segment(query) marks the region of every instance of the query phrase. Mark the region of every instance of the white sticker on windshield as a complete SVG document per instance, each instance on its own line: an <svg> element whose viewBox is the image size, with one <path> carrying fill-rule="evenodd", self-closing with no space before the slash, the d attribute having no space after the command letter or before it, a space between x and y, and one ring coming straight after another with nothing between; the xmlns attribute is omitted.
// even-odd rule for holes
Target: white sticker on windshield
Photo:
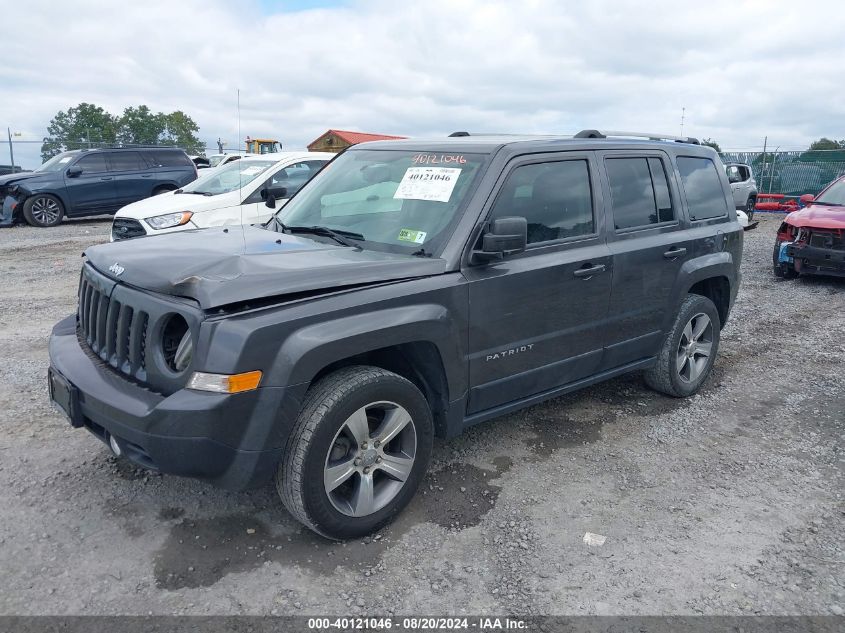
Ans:
<svg viewBox="0 0 845 633"><path fill-rule="evenodd" d="M241 175L254 175L262 172L267 167L261 166L250 166L241 170Z"/></svg>
<svg viewBox="0 0 845 633"><path fill-rule="evenodd" d="M460 175L462 169L454 168L411 167L407 169L393 197L395 199L407 199L448 202Z"/></svg>
<svg viewBox="0 0 845 633"><path fill-rule="evenodd" d="M73 156L62 157L58 162L61 164L66 163L72 160Z"/></svg>

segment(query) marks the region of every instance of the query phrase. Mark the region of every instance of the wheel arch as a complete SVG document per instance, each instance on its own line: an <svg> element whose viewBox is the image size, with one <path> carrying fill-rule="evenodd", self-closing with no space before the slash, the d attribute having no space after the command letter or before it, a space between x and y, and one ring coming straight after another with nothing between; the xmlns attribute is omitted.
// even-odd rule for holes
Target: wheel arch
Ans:
<svg viewBox="0 0 845 633"><path fill-rule="evenodd" d="M66 216L72 213L73 209L67 196L67 192L63 190L50 188L40 189L30 189L19 184L18 189L20 193L19 202L15 212L22 214L23 210L23 205L30 199L42 195L48 195L57 198L63 206L64 213Z"/></svg>
<svg viewBox="0 0 845 633"><path fill-rule="evenodd" d="M696 294L706 297L712 301L717 309L722 329L727 321L736 294L739 281L739 261L735 261L730 253L723 251L686 261L683 266L677 282L676 309L688 294ZM670 325L674 315L674 311L667 315L666 328Z"/></svg>
<svg viewBox="0 0 845 633"><path fill-rule="evenodd" d="M409 380L419 388L430 404L438 433L444 432L446 412L450 401L465 392L465 376L461 369L461 353L457 326L444 306L428 304L410 306L352 315L307 326L294 332L284 341L268 374L268 384L287 385L309 385L331 372L350 365L370 365L391 371Z"/></svg>

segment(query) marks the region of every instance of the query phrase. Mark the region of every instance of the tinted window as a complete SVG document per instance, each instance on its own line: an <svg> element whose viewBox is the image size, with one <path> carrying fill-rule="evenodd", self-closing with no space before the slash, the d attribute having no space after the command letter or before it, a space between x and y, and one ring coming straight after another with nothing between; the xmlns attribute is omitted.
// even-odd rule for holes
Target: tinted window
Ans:
<svg viewBox="0 0 845 633"><path fill-rule="evenodd" d="M83 170L83 173L95 173L108 171L107 170L106 162L104 154L99 153L85 156L75 164Z"/></svg>
<svg viewBox="0 0 845 633"><path fill-rule="evenodd" d="M668 222L674 220L674 213L671 200L665 168L662 160L657 158L649 158L648 162L651 174L654 190L659 222Z"/></svg>
<svg viewBox="0 0 845 633"><path fill-rule="evenodd" d="M623 229L646 226L674 220L674 216L665 171L661 160L656 158L615 158L606 160L606 168L611 191L613 215L616 229Z"/></svg>
<svg viewBox="0 0 845 633"><path fill-rule="evenodd" d="M117 152L113 152L109 154L109 160L113 171L126 171L146 169L146 165L142 161L140 155L136 152L128 152L121 151Z"/></svg>
<svg viewBox="0 0 845 633"><path fill-rule="evenodd" d="M594 233L593 209L588 165L586 160L565 161L526 165L516 168L507 178L494 204L490 218L497 218L514 216L526 218L528 225L528 243L536 243L590 234Z"/></svg>
<svg viewBox="0 0 845 633"><path fill-rule="evenodd" d="M152 151L144 153L147 160L152 166L159 167L172 167L176 166L180 167L192 164L189 158L183 152L173 151Z"/></svg>
<svg viewBox="0 0 845 633"><path fill-rule="evenodd" d="M678 157L677 162L689 209L691 219L696 220L719 217L726 215L728 210L725 196L716 166L709 158Z"/></svg>

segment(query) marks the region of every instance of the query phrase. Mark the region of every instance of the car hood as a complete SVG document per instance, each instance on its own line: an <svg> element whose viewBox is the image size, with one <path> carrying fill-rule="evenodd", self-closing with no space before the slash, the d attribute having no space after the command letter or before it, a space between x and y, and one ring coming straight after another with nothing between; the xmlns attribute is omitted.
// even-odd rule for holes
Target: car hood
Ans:
<svg viewBox="0 0 845 633"><path fill-rule="evenodd" d="M788 214L785 219L787 224L797 227L804 227L828 229L845 229L845 207L829 206L822 204L811 204L811 205L797 211Z"/></svg>
<svg viewBox="0 0 845 633"><path fill-rule="evenodd" d="M115 217L133 218L138 220L172 212L186 211L199 212L233 206L239 204L241 192L235 191L227 193L211 196L169 192L147 198L123 207L116 213Z"/></svg>
<svg viewBox="0 0 845 633"><path fill-rule="evenodd" d="M101 244L85 250L88 262L101 273L126 284L160 293L194 299L206 310L230 304L322 290L328 291L347 287L441 274L446 271L446 262L441 259L387 253L317 242L305 237L282 234L252 226L233 226L226 228L210 228L162 235L144 239Z"/></svg>
<svg viewBox="0 0 845 633"><path fill-rule="evenodd" d="M0 176L0 188L15 184L21 181L41 177L47 174L38 172L37 172L18 172L20 173L8 174Z"/></svg>

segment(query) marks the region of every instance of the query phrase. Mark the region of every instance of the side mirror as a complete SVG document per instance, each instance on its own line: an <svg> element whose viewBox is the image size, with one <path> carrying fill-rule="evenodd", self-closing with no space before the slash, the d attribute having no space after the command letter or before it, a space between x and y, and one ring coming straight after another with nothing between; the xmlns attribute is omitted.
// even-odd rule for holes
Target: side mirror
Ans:
<svg viewBox="0 0 845 633"><path fill-rule="evenodd" d="M76 166L72 166L67 168L66 173L67 177L77 177L83 173L82 167Z"/></svg>
<svg viewBox="0 0 845 633"><path fill-rule="evenodd" d="M276 208L276 200L279 199L285 198L287 194L287 188L283 187L265 187L260 190L260 195L265 204L269 208Z"/></svg>
<svg viewBox="0 0 845 633"><path fill-rule="evenodd" d="M815 198L813 194L802 194L799 199L801 203L805 206L813 202L814 202Z"/></svg>
<svg viewBox="0 0 845 633"><path fill-rule="evenodd" d="M482 235L481 249L474 252L475 257L483 261L501 259L506 256L516 254L524 251L527 245L527 220L523 217L506 217L493 220L488 231Z"/></svg>

